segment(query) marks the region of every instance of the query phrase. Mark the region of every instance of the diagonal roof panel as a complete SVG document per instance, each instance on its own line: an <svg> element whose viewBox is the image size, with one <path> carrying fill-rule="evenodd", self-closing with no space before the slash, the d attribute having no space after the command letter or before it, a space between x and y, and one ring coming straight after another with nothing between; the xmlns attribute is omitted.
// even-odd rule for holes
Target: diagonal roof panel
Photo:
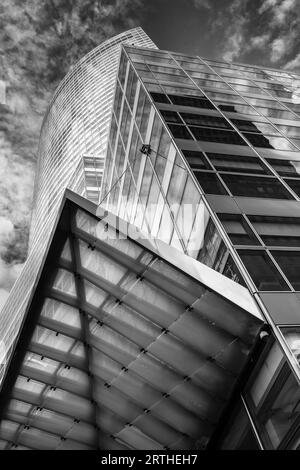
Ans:
<svg viewBox="0 0 300 470"><path fill-rule="evenodd" d="M215 428L243 369L262 324L262 319L247 290L198 262L158 241L126 239L120 229L123 221L96 217L96 207L67 190L61 214L37 285L3 383L0 434L0 448L59 449L190 449L205 445Z"/></svg>

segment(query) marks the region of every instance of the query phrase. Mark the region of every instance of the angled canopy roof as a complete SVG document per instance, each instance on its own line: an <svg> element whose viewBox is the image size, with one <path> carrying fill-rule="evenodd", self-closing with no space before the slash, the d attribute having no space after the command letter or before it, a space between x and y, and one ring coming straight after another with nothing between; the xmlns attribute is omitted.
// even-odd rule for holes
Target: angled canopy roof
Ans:
<svg viewBox="0 0 300 470"><path fill-rule="evenodd" d="M190 449L205 445L215 428L247 359L262 324L260 315L247 290L194 260L161 242L126 238L115 228L125 226L106 214L102 221L96 215L96 206L67 190L61 213L36 289L26 315L1 391L0 448L60 449Z"/></svg>

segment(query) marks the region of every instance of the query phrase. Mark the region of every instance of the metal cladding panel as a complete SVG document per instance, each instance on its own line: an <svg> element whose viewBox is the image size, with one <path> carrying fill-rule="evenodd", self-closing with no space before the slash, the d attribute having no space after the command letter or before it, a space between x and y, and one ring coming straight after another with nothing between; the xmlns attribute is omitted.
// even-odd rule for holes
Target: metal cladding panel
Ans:
<svg viewBox="0 0 300 470"><path fill-rule="evenodd" d="M117 229L125 225L118 219L98 219L83 199L68 194L59 223L53 236L46 260L3 383L0 435L4 448L55 449L181 449L204 448L216 426L242 371L262 325L262 321L246 289L236 284L194 260L194 266L189 268L185 260L189 257L159 243L156 248L143 239L134 240ZM234 295L227 290L228 282L235 286ZM241 304L249 306L248 312Z"/></svg>

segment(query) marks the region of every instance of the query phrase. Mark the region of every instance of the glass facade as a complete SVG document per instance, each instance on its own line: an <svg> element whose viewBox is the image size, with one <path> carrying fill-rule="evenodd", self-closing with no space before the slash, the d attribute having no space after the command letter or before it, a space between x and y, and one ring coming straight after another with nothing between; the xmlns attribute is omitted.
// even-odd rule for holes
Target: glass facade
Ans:
<svg viewBox="0 0 300 470"><path fill-rule="evenodd" d="M293 422L288 412L275 412L287 398L287 411L296 405L300 374L297 341L300 322L300 238L299 231L300 209L299 201L300 191L300 107L293 99L295 84L300 77L295 74L236 64L229 64L169 52L125 46L122 51L101 198L101 206L138 226L146 237L158 238L248 288L261 307L271 328L274 345L282 356L282 366L276 373L279 377L272 391L272 399L268 398L259 412L252 403L245 383L239 406L229 419L233 421L228 438L217 444L223 448L297 448L299 437L291 443L291 435L299 436L297 413ZM288 317L283 304L288 301L293 313ZM262 381L258 379L258 389L263 386Z"/></svg>
<svg viewBox="0 0 300 470"><path fill-rule="evenodd" d="M166 242L239 282L244 282L238 268L228 269L228 262L233 250L242 270L246 269L257 289L263 291L298 290L296 265L293 273L286 273L284 248L270 250L258 235L250 220L256 213L240 211L237 215L242 221L240 238L227 232L233 242L234 248L220 232L221 220L231 215L226 213L212 214L209 196L224 196L223 200L259 199L263 213L264 201L298 201L300 192L297 169L300 163L300 147L296 137L299 130L297 107L292 103L294 74L288 75L285 87L266 71L253 67L223 64L195 57L184 56L174 53L125 46L122 52L109 140L106 166L101 202L105 207L138 226L153 237L163 238ZM288 249L290 239L297 247L297 237L281 238L281 247ZM277 116L265 113L261 108L282 110ZM142 144L151 144L149 155L141 152ZM285 98L269 92L274 90L285 90ZM190 208L190 215L183 214L183 207ZM269 238L266 243L278 245L279 238L275 242ZM263 251L254 251L253 244ZM253 236L245 237L246 231ZM211 91L216 86L219 92Z"/></svg>
<svg viewBox="0 0 300 470"><path fill-rule="evenodd" d="M29 258L1 314L6 355L1 371L6 402L0 409L0 448L127 449L299 449L300 445L300 178L300 106L293 98L297 74L258 67L226 63L159 50L139 27L104 43L74 66L56 92L44 121L41 137ZM127 237L115 237L127 224L130 230ZM75 190L66 192L58 209L64 187Z"/></svg>

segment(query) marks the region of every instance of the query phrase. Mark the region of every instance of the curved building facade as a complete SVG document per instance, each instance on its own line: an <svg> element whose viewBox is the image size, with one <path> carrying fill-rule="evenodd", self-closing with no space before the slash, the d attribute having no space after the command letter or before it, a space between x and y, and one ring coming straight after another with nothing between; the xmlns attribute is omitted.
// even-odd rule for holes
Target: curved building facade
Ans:
<svg viewBox="0 0 300 470"><path fill-rule="evenodd" d="M38 165L36 174L33 209L30 237L30 250L44 232L44 228L49 231L48 225L54 217L59 202L64 189L68 187L97 203L101 185L106 149L120 49L120 44L125 43L143 47L157 48L141 28L137 27L107 40L91 51L78 62L65 77L58 87L48 108L42 125L38 153Z"/></svg>

